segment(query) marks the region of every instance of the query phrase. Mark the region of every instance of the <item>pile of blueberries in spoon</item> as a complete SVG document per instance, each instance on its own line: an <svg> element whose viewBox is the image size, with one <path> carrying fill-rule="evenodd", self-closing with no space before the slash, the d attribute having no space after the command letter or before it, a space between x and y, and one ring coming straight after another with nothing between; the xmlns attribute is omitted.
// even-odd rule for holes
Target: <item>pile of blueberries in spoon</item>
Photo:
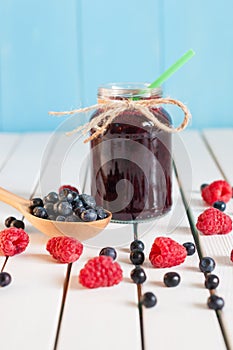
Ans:
<svg viewBox="0 0 233 350"><path fill-rule="evenodd" d="M91 195L85 194L80 194L76 188L72 187L72 188L61 186L58 192L59 193L53 192L48 193L43 199L39 198L32 198L29 207L31 214L39 218L57 221L74 222L88 222L105 219L108 215L106 211L101 207L97 206L95 199Z"/></svg>

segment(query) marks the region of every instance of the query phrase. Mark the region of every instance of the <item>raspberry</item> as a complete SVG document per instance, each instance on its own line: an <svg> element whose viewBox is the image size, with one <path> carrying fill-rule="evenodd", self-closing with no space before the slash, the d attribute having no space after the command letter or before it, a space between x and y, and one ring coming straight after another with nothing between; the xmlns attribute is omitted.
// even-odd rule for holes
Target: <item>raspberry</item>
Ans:
<svg viewBox="0 0 233 350"><path fill-rule="evenodd" d="M62 236L58 236L60 237L54 237L50 239L47 243L46 248L48 251L53 257L55 259L62 263L71 263L77 260L81 255L83 250L83 246L81 242L76 239L72 237Z"/></svg>
<svg viewBox="0 0 233 350"><path fill-rule="evenodd" d="M158 268L162 268L175 266L180 264L183 263L187 255L187 251L186 248L170 238L164 237L157 237L154 242L151 249L149 256L149 258L153 266Z"/></svg>
<svg viewBox="0 0 233 350"><path fill-rule="evenodd" d="M209 185L204 187L201 192L203 200L210 205L212 205L217 201L221 201L227 203L232 197L232 187L224 180L218 180L213 182Z"/></svg>
<svg viewBox="0 0 233 350"><path fill-rule="evenodd" d="M22 252L25 250L29 242L29 237L28 235L23 229L14 227L9 227L11 228L7 228L0 232L0 251L3 255L8 256L13 256Z"/></svg>
<svg viewBox="0 0 233 350"><path fill-rule="evenodd" d="M84 286L88 288L94 288L112 286L116 284L119 284L123 277L122 269L118 263L113 261L112 257L102 255L101 256L95 257L89 260L85 265L83 269L81 269L79 276L79 282Z"/></svg>
<svg viewBox="0 0 233 350"><path fill-rule="evenodd" d="M69 185L61 185L63 186L59 187L58 193L60 193L62 190L67 189L68 189L75 192L79 194L79 192L77 188L73 186Z"/></svg>
<svg viewBox="0 0 233 350"><path fill-rule="evenodd" d="M230 258L233 263L233 249L231 252Z"/></svg>
<svg viewBox="0 0 233 350"><path fill-rule="evenodd" d="M200 215L199 216L195 227L205 235L224 234L225 234L229 233L232 229L232 221L230 217L216 208L212 207L207 209Z"/></svg>

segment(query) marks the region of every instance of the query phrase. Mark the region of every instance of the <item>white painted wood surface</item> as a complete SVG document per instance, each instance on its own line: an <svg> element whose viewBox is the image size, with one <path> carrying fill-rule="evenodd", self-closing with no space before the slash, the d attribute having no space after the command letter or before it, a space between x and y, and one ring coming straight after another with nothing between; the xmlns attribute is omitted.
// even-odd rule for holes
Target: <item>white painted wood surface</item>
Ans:
<svg viewBox="0 0 233 350"><path fill-rule="evenodd" d="M9 350L22 349L27 350L56 349L61 350L86 349L142 349L138 308L137 286L130 281L130 271L134 268L129 259L129 244L133 237L133 229L131 225L112 224L97 238L88 242L80 259L72 265L57 346L54 347L62 299L67 266L56 262L50 257L45 248L48 238L26 223L26 230L30 236L30 243L26 251L20 255L9 258L4 271L11 273L13 280L11 285L0 289L1 321L1 347ZM149 250L156 236L167 235L181 243L194 240L175 177L174 176L174 204L172 212L160 220L138 226L139 235L146 244L146 260L143 266L147 275L147 280L142 287L142 292L153 291L159 300L157 306L151 309L143 309L144 350L161 349L184 349L188 348L192 350L208 348L215 350L227 349L216 314L205 305L210 292L204 288L204 278L198 267L198 254L187 258L185 263L172 269L153 269L148 259ZM0 135L0 185L18 194L28 198L34 191L41 196L62 183L82 184L86 176L83 171L88 160L87 149L80 141L47 134L25 134L20 135ZM199 188L201 183L213 181L224 176L233 184L233 172L229 162L230 151L225 152L224 142L231 150L233 144L232 131L205 131L205 136L213 153L212 155L198 132L185 132L174 143L174 156L179 176L179 180L187 200L191 199L190 210L194 222L199 214L207 207L201 200ZM228 342L228 349L233 349L233 333L232 329L233 315L232 295L233 287L232 273L233 265L229 259L229 248L233 248L232 233L223 237L206 237L199 235L200 242L203 254L212 256L217 262L216 272L221 279L217 294L225 298L226 304L220 315ZM124 270L124 281L117 286L92 290L84 289L78 282L79 271L90 257L98 255L100 248L108 244L117 246L118 260ZM181 284L175 288L166 288L163 284L163 276L168 271L178 271L181 276ZM20 216L14 209L0 202L0 228L4 229L4 221L7 216L14 215ZM4 263L5 258L0 255L0 264ZM227 209L232 218L231 205ZM219 162L217 167L213 154Z"/></svg>

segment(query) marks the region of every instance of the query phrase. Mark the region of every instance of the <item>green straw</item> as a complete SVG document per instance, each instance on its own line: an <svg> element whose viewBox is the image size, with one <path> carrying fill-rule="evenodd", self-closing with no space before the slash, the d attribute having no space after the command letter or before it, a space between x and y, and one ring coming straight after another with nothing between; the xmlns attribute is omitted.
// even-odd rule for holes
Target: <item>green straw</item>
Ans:
<svg viewBox="0 0 233 350"><path fill-rule="evenodd" d="M195 52L191 49L190 49L178 60L169 68L158 78L147 87L150 88L155 88L161 86L164 81L165 81L180 68L190 59L195 55Z"/></svg>

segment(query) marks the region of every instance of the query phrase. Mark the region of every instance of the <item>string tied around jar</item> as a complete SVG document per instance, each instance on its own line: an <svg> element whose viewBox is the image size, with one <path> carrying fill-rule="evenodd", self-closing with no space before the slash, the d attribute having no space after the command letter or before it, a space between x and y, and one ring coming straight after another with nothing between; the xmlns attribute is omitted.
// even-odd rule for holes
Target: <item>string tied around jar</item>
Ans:
<svg viewBox="0 0 233 350"><path fill-rule="evenodd" d="M82 132L86 136L92 129L93 131L91 136L87 137L84 141L84 144L94 139L100 135L104 134L105 130L107 129L108 125L112 123L115 118L119 115L125 110L132 110L139 111L158 128L166 132L170 133L174 133L179 132L185 129L191 119L191 115L189 110L185 104L178 100L167 97L163 98L159 98L144 100L116 100L109 102L94 105L83 108L60 112L50 111L49 115L59 116L68 115L66 116L89 112L94 110L101 109L97 116L86 123L68 132L67 131L67 135L71 135L78 132ZM184 114L183 120L179 126L175 127L166 124L162 122L151 112L150 108L161 105L163 104L169 104L178 106L182 110Z"/></svg>

